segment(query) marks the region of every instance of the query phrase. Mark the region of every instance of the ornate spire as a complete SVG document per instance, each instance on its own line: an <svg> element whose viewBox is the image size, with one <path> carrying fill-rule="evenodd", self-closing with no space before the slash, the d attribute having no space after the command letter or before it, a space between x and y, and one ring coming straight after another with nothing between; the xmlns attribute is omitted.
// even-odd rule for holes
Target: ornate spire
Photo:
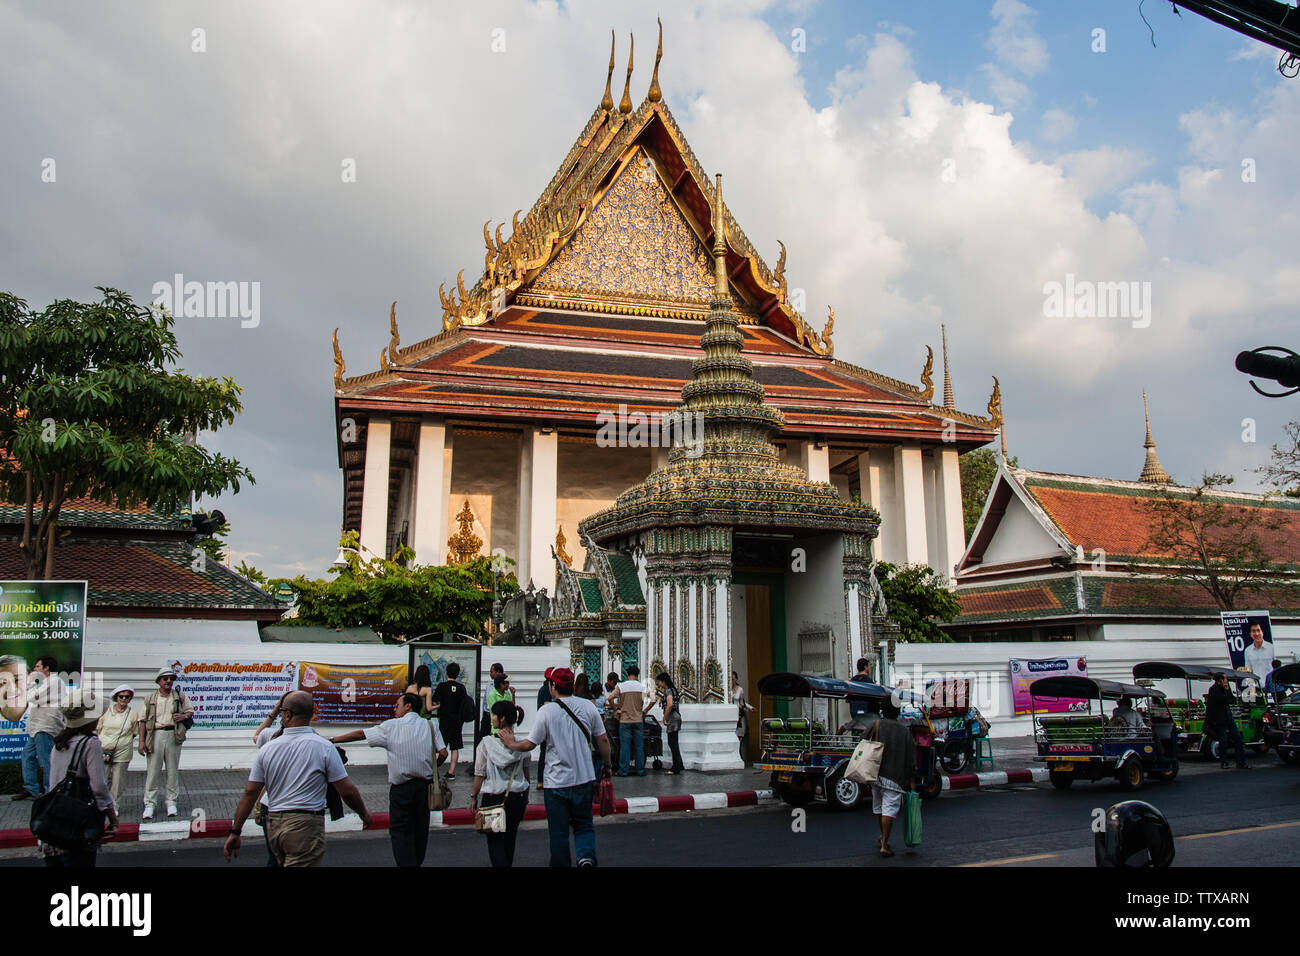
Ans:
<svg viewBox="0 0 1300 956"><path fill-rule="evenodd" d="M346 369L344 361L338 342L338 327L333 332L332 342L333 346L335 371L334 369L334 383L336 388L341 388L343 383L343 379Z"/></svg>
<svg viewBox="0 0 1300 956"><path fill-rule="evenodd" d="M390 342L388 346L388 353L390 361L396 361L398 358L398 353L400 346L400 338L395 313L396 300L390 306Z"/></svg>
<svg viewBox="0 0 1300 956"><path fill-rule="evenodd" d="M473 532L474 515L466 498L462 509L456 516L460 529L448 539L448 565L460 564L477 557L484 541Z"/></svg>
<svg viewBox="0 0 1300 956"><path fill-rule="evenodd" d="M946 326L941 322L941 330L943 361L944 389L943 407L946 409L955 410L955 403L951 380L948 353L946 341Z"/></svg>
<svg viewBox="0 0 1300 956"><path fill-rule="evenodd" d="M929 402L932 398L934 394L934 386L932 374L933 370L934 359L932 347L927 345L927 358L921 373L921 392L920 397L922 401Z"/></svg>
<svg viewBox="0 0 1300 956"><path fill-rule="evenodd" d="M662 57L662 21L657 17L658 29L658 43L651 82L647 96L648 100L652 103L662 101L662 94L658 80L658 74L659 64Z"/></svg>
<svg viewBox="0 0 1300 956"><path fill-rule="evenodd" d="M610 57L607 75L607 81L604 95L601 101L601 109L607 112L613 108L613 102L611 93L612 75L615 65L615 34L611 28L611 48Z"/></svg>
<svg viewBox="0 0 1300 956"><path fill-rule="evenodd" d="M561 524L557 529L554 552L557 558L563 562L565 566L572 567L572 558L567 552L565 548L567 539L563 531Z"/></svg>
<svg viewBox="0 0 1300 956"><path fill-rule="evenodd" d="M1155 449L1155 443L1152 437L1149 420L1149 412L1147 406L1147 396L1143 390L1144 414L1146 426L1146 435L1144 445L1146 450L1144 465L1138 481L1155 484L1167 484L1172 483L1172 478L1165 472L1158 459Z"/></svg>
<svg viewBox="0 0 1300 956"><path fill-rule="evenodd" d="M634 35L630 35L630 42L629 59L626 73L625 86L624 92L619 104L619 112L622 114L628 114L632 111L633 105L630 95L630 81L633 70L634 44Z"/></svg>

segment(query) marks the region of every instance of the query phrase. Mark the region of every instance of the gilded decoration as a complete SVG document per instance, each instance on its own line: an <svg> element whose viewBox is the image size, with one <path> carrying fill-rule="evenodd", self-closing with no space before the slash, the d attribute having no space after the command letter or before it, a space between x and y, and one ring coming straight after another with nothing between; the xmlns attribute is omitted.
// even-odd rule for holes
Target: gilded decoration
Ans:
<svg viewBox="0 0 1300 956"><path fill-rule="evenodd" d="M567 552L565 548L567 541L566 537L561 526L557 530L557 534L555 544L555 551L557 559L562 561L568 567L572 568L572 558Z"/></svg>
<svg viewBox="0 0 1300 956"><path fill-rule="evenodd" d="M1000 428L1003 423L1002 402L1000 388L1000 384L996 376L993 376L994 387L987 406L990 423L992 428Z"/></svg>
<svg viewBox="0 0 1300 956"><path fill-rule="evenodd" d="M466 562L478 556L484 541L473 532L474 515L466 498L463 508L456 516L460 529L448 539L448 564L458 564Z"/></svg>
<svg viewBox="0 0 1300 956"><path fill-rule="evenodd" d="M696 684L696 675L693 667L687 659L680 659L677 664L676 686L681 693L684 699L699 701L700 697Z"/></svg>
<svg viewBox="0 0 1300 956"><path fill-rule="evenodd" d="M662 301L694 302L701 307L708 306L713 286L708 253L684 219L654 169L653 162L639 147L626 167L574 236L537 278L532 288L536 293L552 290Z"/></svg>
<svg viewBox="0 0 1300 956"><path fill-rule="evenodd" d="M334 331L332 340L334 357L334 382L336 389L342 388L346 370L346 366L338 343L338 327Z"/></svg>
<svg viewBox="0 0 1300 956"><path fill-rule="evenodd" d="M725 702L725 693L723 688L722 671L721 664L711 655L705 662L704 687L704 703L711 701Z"/></svg>

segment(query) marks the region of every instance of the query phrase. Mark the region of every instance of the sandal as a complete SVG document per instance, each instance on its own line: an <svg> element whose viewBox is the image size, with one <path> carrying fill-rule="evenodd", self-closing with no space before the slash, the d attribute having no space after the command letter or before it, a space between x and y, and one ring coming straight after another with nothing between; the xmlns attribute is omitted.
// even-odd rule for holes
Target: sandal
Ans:
<svg viewBox="0 0 1300 956"><path fill-rule="evenodd" d="M883 848L879 851L882 858L887 858L892 857L896 854L891 849Z"/></svg>

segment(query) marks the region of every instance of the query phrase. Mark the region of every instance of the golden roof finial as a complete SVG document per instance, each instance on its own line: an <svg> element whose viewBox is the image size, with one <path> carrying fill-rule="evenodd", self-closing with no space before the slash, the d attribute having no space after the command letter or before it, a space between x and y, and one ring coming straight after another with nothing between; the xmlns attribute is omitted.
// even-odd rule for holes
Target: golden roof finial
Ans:
<svg viewBox="0 0 1300 956"><path fill-rule="evenodd" d="M565 545L567 541L566 537L563 532L561 524L557 530L557 534L555 542L555 551L558 558L563 561L566 566L572 568L572 558L565 549Z"/></svg>
<svg viewBox="0 0 1300 956"><path fill-rule="evenodd" d="M634 39L634 35L630 35L630 42L629 59L626 73L625 88L619 106L619 112L622 114L628 114L632 111L633 105L630 96L630 81L633 71Z"/></svg>
<svg viewBox="0 0 1300 956"><path fill-rule="evenodd" d="M607 112L613 108L613 102L611 93L612 75L615 65L615 37L614 30L611 28L611 48L610 57L607 75L607 80L604 95L601 101L601 109Z"/></svg>
<svg viewBox="0 0 1300 956"><path fill-rule="evenodd" d="M388 350L386 349L381 349L380 360L380 364L381 370L386 372L390 370L390 365L388 357Z"/></svg>
<svg viewBox="0 0 1300 956"><path fill-rule="evenodd" d="M776 268L773 274L773 278L781 293L783 298L787 290L787 282L785 274L785 270L787 257L787 252L783 242L777 240L780 247L780 252Z"/></svg>
<svg viewBox="0 0 1300 956"><path fill-rule="evenodd" d="M944 392L943 407L947 409L955 409L955 402L951 380L946 339L946 325L941 322L941 332L943 359L944 381Z"/></svg>
<svg viewBox="0 0 1300 956"><path fill-rule="evenodd" d="M927 358L921 374L921 400L929 402L933 396L934 392L934 387L932 375L933 369L933 359L934 359L932 347L927 345Z"/></svg>
<svg viewBox="0 0 1300 956"><path fill-rule="evenodd" d="M1002 427L1003 421L1002 401L1000 387L1000 382L996 376L992 376L994 385L987 407L991 427L996 429Z"/></svg>
<svg viewBox="0 0 1300 956"><path fill-rule="evenodd" d="M822 344L828 354L833 354L833 343L832 339L835 322L835 313L833 307L828 305L828 318L821 335Z"/></svg>
<svg viewBox="0 0 1300 956"><path fill-rule="evenodd" d="M1144 465L1138 481L1155 484L1172 484L1172 478L1165 472L1158 459L1155 449L1155 443L1152 437L1149 420L1149 411L1147 407L1147 396L1143 389L1144 415L1146 426L1146 435L1144 445L1146 451Z"/></svg>
<svg viewBox="0 0 1300 956"><path fill-rule="evenodd" d="M657 17L659 33L658 44L650 87L647 96L648 100L652 103L662 101L662 94L658 80L658 74L659 64L662 57L662 21Z"/></svg>
<svg viewBox="0 0 1300 956"><path fill-rule="evenodd" d="M395 315L396 300L390 305L390 342L388 348L388 353L391 360L396 361L400 344L400 338Z"/></svg>
<svg viewBox="0 0 1300 956"><path fill-rule="evenodd" d="M722 198L722 174L717 172L715 181L714 236L713 252L715 263L715 294L720 298L728 295L728 286L725 256L725 239L724 208Z"/></svg>
<svg viewBox="0 0 1300 956"><path fill-rule="evenodd" d="M448 556L447 561L449 565L460 564L477 557L484 541L473 532L474 515L466 498L462 509L456 516L460 529L448 539Z"/></svg>
<svg viewBox="0 0 1300 956"><path fill-rule="evenodd" d="M346 368L341 352L338 341L338 327L333 332L332 344L333 342L334 362L335 367L334 374L334 383L336 388L341 388L343 383L343 378Z"/></svg>

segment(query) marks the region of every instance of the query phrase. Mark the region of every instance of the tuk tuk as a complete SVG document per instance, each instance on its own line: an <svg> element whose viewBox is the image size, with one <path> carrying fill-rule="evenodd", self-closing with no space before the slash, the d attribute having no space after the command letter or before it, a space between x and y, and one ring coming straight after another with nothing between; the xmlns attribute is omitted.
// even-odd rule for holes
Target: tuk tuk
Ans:
<svg viewBox="0 0 1300 956"><path fill-rule="evenodd" d="M1275 749L1282 761L1300 767L1300 663L1291 663L1273 670L1270 679L1273 691L1264 716L1264 733L1266 742Z"/></svg>
<svg viewBox="0 0 1300 956"><path fill-rule="evenodd" d="M1038 760L1046 764L1051 784L1058 789L1068 789L1077 778L1092 781L1114 777L1125 790L1137 790L1147 777L1170 782L1178 775L1177 727L1164 703L1164 693L1154 689L1081 676L1064 675L1036 680L1029 687ZM1113 716L1108 719L1102 709L1104 701L1117 701L1127 697L1142 705L1137 711L1144 725L1139 729ZM1083 701L1087 710L1038 714L1038 699L1070 699Z"/></svg>
<svg viewBox="0 0 1300 956"><path fill-rule="evenodd" d="M1205 705L1203 697L1193 694L1193 682L1212 683L1215 675L1221 673L1233 684L1238 703L1231 709L1245 745L1258 754L1266 753L1270 745L1264 734L1266 702L1257 676L1249 672L1220 667L1154 661L1137 664L1133 669L1134 680L1147 683L1164 680L1183 680L1186 688L1185 698L1167 698L1167 705L1180 729L1180 739L1185 750L1207 759L1221 759L1219 742L1206 737L1203 732Z"/></svg>
<svg viewBox="0 0 1300 956"><path fill-rule="evenodd" d="M861 736L849 727L839 724L838 703L894 700L901 705L916 705L919 699L908 690L897 690L876 684L789 673L772 673L758 680L761 757L755 768L771 773L770 785L776 795L788 805L799 808L821 797L837 810L850 811L863 802L870 804L869 789L843 775ZM916 747L916 765L913 785L923 800L937 797L942 790L942 778L933 744L933 733L922 706L914 708L912 717L900 718L911 727ZM798 716L780 716L777 709L793 710L792 704L802 712Z"/></svg>

